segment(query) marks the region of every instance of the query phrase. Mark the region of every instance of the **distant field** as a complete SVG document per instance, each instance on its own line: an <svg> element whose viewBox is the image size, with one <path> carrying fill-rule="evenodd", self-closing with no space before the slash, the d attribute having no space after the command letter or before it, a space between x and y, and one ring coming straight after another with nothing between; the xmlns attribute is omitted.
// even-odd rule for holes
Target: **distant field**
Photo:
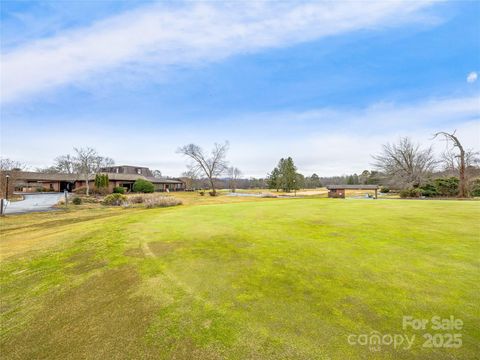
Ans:
<svg viewBox="0 0 480 360"><path fill-rule="evenodd" d="M475 359L480 352L479 271L480 201L343 200L318 198L297 199L215 198L180 193L185 205L161 210L98 208L14 216L1 219L1 353L3 359L64 359L68 358L137 359L148 358L185 359ZM425 331L402 329L402 316L430 319L435 316L460 318L465 324L460 331L463 346L457 348L423 348ZM386 345L374 352L367 346L348 344L349 335L371 334L373 330L383 334L417 336L410 350Z"/></svg>

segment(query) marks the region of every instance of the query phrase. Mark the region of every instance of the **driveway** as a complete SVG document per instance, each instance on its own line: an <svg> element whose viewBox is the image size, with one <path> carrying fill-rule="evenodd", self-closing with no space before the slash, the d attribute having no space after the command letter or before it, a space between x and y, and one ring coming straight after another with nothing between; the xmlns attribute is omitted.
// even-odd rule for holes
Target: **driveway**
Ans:
<svg viewBox="0 0 480 360"><path fill-rule="evenodd" d="M53 206L58 203L58 201L64 197L64 193L38 193L34 194L23 194L24 200L12 202L9 202L5 210L5 214L24 213L54 210Z"/></svg>

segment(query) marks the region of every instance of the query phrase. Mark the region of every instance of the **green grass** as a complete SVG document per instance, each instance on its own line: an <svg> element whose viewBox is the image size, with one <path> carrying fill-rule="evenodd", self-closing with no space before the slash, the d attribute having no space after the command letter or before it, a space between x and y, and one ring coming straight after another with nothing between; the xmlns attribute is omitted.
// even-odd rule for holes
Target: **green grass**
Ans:
<svg viewBox="0 0 480 360"><path fill-rule="evenodd" d="M301 199L269 199L229 203L223 198L220 203L147 210L91 209L7 217L1 220L2 228L1 249L1 346L2 358L75 358L284 359L473 359L480 353L479 290L479 202L443 201ZM462 338L463 346L457 349L423 349L423 331L402 330L403 315L429 319L435 315L446 317L452 315L463 320ZM378 352L371 352L368 347L348 345L348 334L369 334L373 332L416 335L414 346L409 351L385 346Z"/></svg>

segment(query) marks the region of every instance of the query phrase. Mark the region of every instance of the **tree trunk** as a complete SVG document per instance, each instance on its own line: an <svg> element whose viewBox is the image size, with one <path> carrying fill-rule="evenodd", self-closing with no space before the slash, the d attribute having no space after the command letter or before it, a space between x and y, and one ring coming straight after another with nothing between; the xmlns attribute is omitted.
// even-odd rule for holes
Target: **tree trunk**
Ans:
<svg viewBox="0 0 480 360"><path fill-rule="evenodd" d="M216 195L216 191L213 179L211 178L209 178L211 186L212 193L213 195L211 196L215 196Z"/></svg>
<svg viewBox="0 0 480 360"><path fill-rule="evenodd" d="M89 177L87 172L85 177L86 183L86 195L89 196Z"/></svg>
<svg viewBox="0 0 480 360"><path fill-rule="evenodd" d="M439 132L435 134L435 137L439 135L443 135L447 140L453 141L454 147L458 148L460 153L459 156L460 160L459 169L459 190L458 197L463 198L468 197L467 186L466 172L465 155L465 151L457 136L455 134L456 130L452 134L445 132Z"/></svg>
<svg viewBox="0 0 480 360"><path fill-rule="evenodd" d="M459 196L460 198L467 197L467 191L465 171L465 153L464 148L460 146L460 157L459 178Z"/></svg>

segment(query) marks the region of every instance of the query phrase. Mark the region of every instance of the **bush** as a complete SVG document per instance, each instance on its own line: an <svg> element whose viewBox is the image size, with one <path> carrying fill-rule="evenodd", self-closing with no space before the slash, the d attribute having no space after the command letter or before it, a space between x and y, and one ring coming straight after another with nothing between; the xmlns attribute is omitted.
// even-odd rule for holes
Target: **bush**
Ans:
<svg viewBox="0 0 480 360"><path fill-rule="evenodd" d="M203 191L201 191L199 192L200 196L204 196L205 194L205 192Z"/></svg>
<svg viewBox="0 0 480 360"><path fill-rule="evenodd" d="M105 195L109 194L109 190L108 187L98 187L94 186L93 188L90 188L90 194L105 196Z"/></svg>
<svg viewBox="0 0 480 360"><path fill-rule="evenodd" d="M434 180L434 184L436 188L439 195L442 196L457 196L459 192L459 179L455 177L451 177L449 178L438 178Z"/></svg>
<svg viewBox="0 0 480 360"><path fill-rule="evenodd" d="M96 188L108 188L109 180L108 175L106 174L96 174L95 177L94 184Z"/></svg>
<svg viewBox="0 0 480 360"><path fill-rule="evenodd" d="M128 202L132 204L139 204L144 202L144 196L140 195L136 195L138 196L131 196L128 198Z"/></svg>
<svg viewBox="0 0 480 360"><path fill-rule="evenodd" d="M103 199L102 204L104 205L119 206L126 202L127 201L127 197L125 195L117 193L115 193L113 194L108 195Z"/></svg>
<svg viewBox="0 0 480 360"><path fill-rule="evenodd" d="M218 196L218 193L215 191L210 191L209 194L210 196L215 197L213 196Z"/></svg>
<svg viewBox="0 0 480 360"><path fill-rule="evenodd" d="M380 193L389 193L390 191L391 190L387 187L384 186L380 188Z"/></svg>
<svg viewBox="0 0 480 360"><path fill-rule="evenodd" d="M134 192L147 193L153 193L154 191L154 185L149 181L142 179L137 179L134 184L133 186L133 190Z"/></svg>
<svg viewBox="0 0 480 360"><path fill-rule="evenodd" d="M125 192L125 188L123 187L114 187L113 189L113 193L115 193L124 194Z"/></svg>
<svg viewBox="0 0 480 360"><path fill-rule="evenodd" d="M148 197L144 199L144 203L146 208L165 207L175 206L183 204L182 203L182 201L174 197L166 196L160 196L156 197Z"/></svg>
<svg viewBox="0 0 480 360"><path fill-rule="evenodd" d="M75 197L72 199L72 203L75 205L81 205L82 201L83 200L79 197Z"/></svg>
<svg viewBox="0 0 480 360"><path fill-rule="evenodd" d="M75 188L72 192L76 194L86 194L86 186L80 186L82 187Z"/></svg>
<svg viewBox="0 0 480 360"><path fill-rule="evenodd" d="M147 194L144 195L129 196L127 202L128 205L140 204L144 204L145 208L163 207L174 206L182 204L182 201L174 197L157 194Z"/></svg>
<svg viewBox="0 0 480 360"><path fill-rule="evenodd" d="M401 198L417 198L421 196L422 192L420 189L416 188L412 188L408 189L405 189L401 190L399 194Z"/></svg>
<svg viewBox="0 0 480 360"><path fill-rule="evenodd" d="M427 184L421 187L420 189L422 193L422 196L429 197L433 197L438 195L438 193L437 189L435 185L431 183L427 183Z"/></svg>
<svg viewBox="0 0 480 360"><path fill-rule="evenodd" d="M480 197L480 178L479 178L472 181L471 186L470 195L474 197Z"/></svg>

